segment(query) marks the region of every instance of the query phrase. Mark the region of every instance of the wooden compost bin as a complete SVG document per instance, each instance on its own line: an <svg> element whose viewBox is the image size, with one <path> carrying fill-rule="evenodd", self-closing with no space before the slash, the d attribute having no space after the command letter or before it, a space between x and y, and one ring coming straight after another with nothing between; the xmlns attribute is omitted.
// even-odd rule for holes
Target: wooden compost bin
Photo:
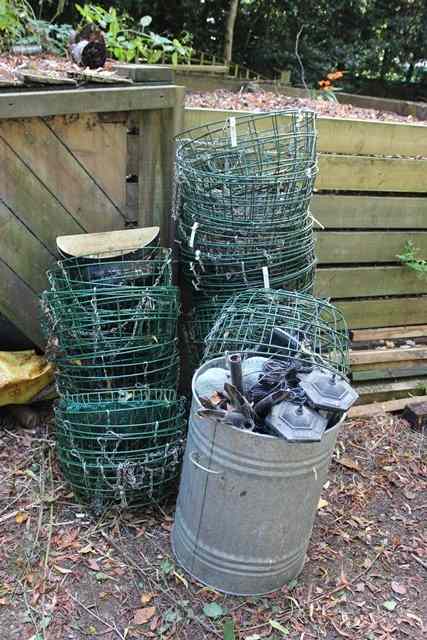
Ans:
<svg viewBox="0 0 427 640"><path fill-rule="evenodd" d="M125 228L136 221L141 226L161 225L163 244L169 244L168 230L172 196L175 127L183 101L183 88L170 84L157 83L50 90L29 90L2 92L0 98L0 313L36 345L44 345L39 325L38 295L47 285L45 270L56 260L56 236ZM128 156L128 119L139 126L136 175L138 189L133 207L128 201L127 194Z"/></svg>
<svg viewBox="0 0 427 640"><path fill-rule="evenodd" d="M427 131L427 127L422 125L324 118L318 118L319 174L311 207L313 215L326 229L316 231L318 266L316 281L316 295L329 297L343 312L354 336L351 358L353 373L364 402L386 401L390 398L427 394L427 279L399 262L397 255L403 253L408 239L418 248L420 257L427 259ZM239 113L227 111L189 108L184 111L185 128L220 120ZM415 341L415 346L403 348L409 339Z"/></svg>

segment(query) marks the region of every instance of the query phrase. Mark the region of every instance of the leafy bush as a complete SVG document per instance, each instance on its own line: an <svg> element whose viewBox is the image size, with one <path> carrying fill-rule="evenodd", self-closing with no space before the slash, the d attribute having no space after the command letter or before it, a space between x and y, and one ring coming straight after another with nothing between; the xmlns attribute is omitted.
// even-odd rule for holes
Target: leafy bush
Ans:
<svg viewBox="0 0 427 640"><path fill-rule="evenodd" d="M4 51L8 49L20 38L25 36L28 24L31 19L36 19L33 10L26 0L0 0L0 51Z"/></svg>
<svg viewBox="0 0 427 640"><path fill-rule="evenodd" d="M415 247L412 241L407 241L404 248L404 252L396 256L404 265L418 273L419 277L427 277L427 260L419 258L419 249Z"/></svg>
<svg viewBox="0 0 427 640"><path fill-rule="evenodd" d="M192 50L189 44L190 37L187 33L181 41L175 38L171 39L157 34L151 31L147 32L145 30L152 23L152 19L149 15L143 16L137 24L126 12L118 13L114 7L110 7L108 11L101 6L89 4L83 6L76 4L76 8L82 17L84 23L96 23L105 32L107 49L112 56L120 61L131 62L140 59L151 64L155 64L163 57L175 64L182 59L186 60L191 56Z"/></svg>

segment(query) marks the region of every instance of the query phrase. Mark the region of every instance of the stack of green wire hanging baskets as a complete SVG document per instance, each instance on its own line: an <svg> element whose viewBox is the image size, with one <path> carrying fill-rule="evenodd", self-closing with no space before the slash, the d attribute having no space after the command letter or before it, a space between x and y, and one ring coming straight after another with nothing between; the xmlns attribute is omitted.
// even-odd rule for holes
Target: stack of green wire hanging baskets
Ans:
<svg viewBox="0 0 427 640"><path fill-rule="evenodd" d="M202 126L183 133L178 137L177 164L178 194L176 206L177 231L183 280L192 290L192 309L186 322L189 345L195 346L195 365L202 355L204 338L225 301L231 296L249 289L264 288L281 289L311 293L313 288L315 267L313 224L309 206L317 171L315 113L309 110L290 109L279 112L244 116Z"/></svg>
<svg viewBox="0 0 427 640"><path fill-rule="evenodd" d="M55 408L58 455L61 468L77 496L88 501L97 512L114 502L124 507L131 507L158 501L170 492L178 475L184 442L185 424L185 407L183 399L178 397L179 356L177 346L177 326L180 306L178 289L171 284L171 251L157 247L150 247L127 254L62 259L48 274L50 289L42 294L43 326L48 340L47 353L56 366L59 400Z"/></svg>

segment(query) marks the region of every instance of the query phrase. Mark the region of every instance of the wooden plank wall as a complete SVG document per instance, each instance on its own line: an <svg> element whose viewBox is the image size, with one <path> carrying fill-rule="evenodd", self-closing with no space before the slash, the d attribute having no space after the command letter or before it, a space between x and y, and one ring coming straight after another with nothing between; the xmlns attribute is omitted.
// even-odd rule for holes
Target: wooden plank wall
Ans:
<svg viewBox="0 0 427 640"><path fill-rule="evenodd" d="M61 235L123 228L125 224L127 129L123 122L107 122L96 114L77 115L0 120L0 313L4 315L37 344L43 343L38 320L38 295L46 285L45 271L54 262L56 254L56 236Z"/></svg>
<svg viewBox="0 0 427 640"><path fill-rule="evenodd" d="M427 259L427 127L423 125L319 118L318 123L319 174L311 207L314 216L326 229L316 231L318 264L316 295L331 297L342 310L351 328L380 327L427 324L427 280L401 264L395 255L402 252L408 239L420 250L420 257ZM202 109L185 109L185 129L223 119L237 112Z"/></svg>

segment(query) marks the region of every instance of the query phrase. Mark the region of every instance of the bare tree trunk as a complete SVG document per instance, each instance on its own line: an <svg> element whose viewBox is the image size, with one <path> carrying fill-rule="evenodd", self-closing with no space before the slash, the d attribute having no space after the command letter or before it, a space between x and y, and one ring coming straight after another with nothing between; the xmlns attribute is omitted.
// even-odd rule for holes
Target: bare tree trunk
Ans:
<svg viewBox="0 0 427 640"><path fill-rule="evenodd" d="M224 49L224 56L225 62L228 66L231 62L233 45L234 29L236 21L239 3L239 0L231 0L228 14L226 24L225 38Z"/></svg>

